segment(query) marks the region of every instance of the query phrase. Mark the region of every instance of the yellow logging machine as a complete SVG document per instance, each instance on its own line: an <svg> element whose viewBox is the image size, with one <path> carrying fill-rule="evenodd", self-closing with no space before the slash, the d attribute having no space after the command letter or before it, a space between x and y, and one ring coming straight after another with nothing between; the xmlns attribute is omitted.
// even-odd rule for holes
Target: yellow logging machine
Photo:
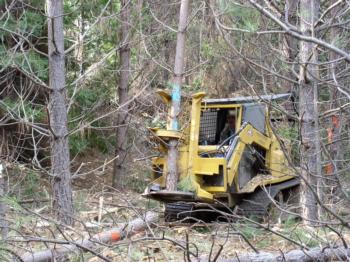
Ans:
<svg viewBox="0 0 350 262"><path fill-rule="evenodd" d="M188 103L188 116L184 118L190 123L182 125L182 129L178 131L171 130L169 123L166 129L150 128L152 139L156 142L159 156L152 158L152 181L145 190L143 196L166 203L165 218L169 221L180 218L185 218L190 215L201 218L199 210L203 210L203 205L222 209L229 208L240 214L261 216L267 213L272 202L277 197L287 200L295 188L299 186L299 180L295 176L283 150L271 127L271 119L267 104L290 99L291 94L268 95L257 97L241 97L218 99L204 99L205 93L201 92L193 95ZM167 172L167 142L175 137L178 141L179 156L178 161L179 179L177 191L168 191L165 187ZM171 102L171 96L164 91L158 91L159 95L168 106Z"/></svg>

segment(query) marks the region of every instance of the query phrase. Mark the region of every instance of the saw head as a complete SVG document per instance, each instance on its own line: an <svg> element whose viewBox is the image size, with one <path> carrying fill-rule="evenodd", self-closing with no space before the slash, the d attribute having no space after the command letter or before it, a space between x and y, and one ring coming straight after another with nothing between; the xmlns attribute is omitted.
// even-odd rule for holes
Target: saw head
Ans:
<svg viewBox="0 0 350 262"><path fill-rule="evenodd" d="M192 192L172 191L167 190L163 189L158 185L157 184L153 184L146 188L146 189L142 195L144 197L150 199L152 199L163 202L174 202L179 201L188 202L192 202L196 200L195 194Z"/></svg>

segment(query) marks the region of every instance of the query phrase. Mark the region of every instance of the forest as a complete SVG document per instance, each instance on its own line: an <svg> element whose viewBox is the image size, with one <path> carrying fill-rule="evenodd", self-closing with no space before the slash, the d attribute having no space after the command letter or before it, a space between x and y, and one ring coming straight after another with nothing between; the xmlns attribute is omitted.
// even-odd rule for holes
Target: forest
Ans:
<svg viewBox="0 0 350 262"><path fill-rule="evenodd" d="M350 132L350 14L350 2L344 0L72 0L0 0L0 261L42 262L47 261L175 261L198 262L281 261L350 261Z"/></svg>

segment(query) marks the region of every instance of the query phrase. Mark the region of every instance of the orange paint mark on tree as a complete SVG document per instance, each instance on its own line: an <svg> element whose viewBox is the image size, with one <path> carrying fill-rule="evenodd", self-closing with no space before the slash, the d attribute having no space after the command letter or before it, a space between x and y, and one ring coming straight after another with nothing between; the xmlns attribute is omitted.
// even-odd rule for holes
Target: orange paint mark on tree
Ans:
<svg viewBox="0 0 350 262"><path fill-rule="evenodd" d="M334 135L333 131L340 128L340 124L339 117L334 115L331 117L331 121L332 127L327 128L327 139L329 144L332 144L334 139ZM334 168L332 163L328 163L325 167L326 173L328 175L332 175L334 171Z"/></svg>
<svg viewBox="0 0 350 262"><path fill-rule="evenodd" d="M112 242L115 242L120 240L121 238L121 236L119 232L112 232L110 237Z"/></svg>
<svg viewBox="0 0 350 262"><path fill-rule="evenodd" d="M335 115L333 115L332 118L332 123L334 128L340 128L340 124L339 117Z"/></svg>
<svg viewBox="0 0 350 262"><path fill-rule="evenodd" d="M332 143L333 141L333 129L331 128L327 128L327 135L328 143Z"/></svg>
<svg viewBox="0 0 350 262"><path fill-rule="evenodd" d="M333 164L332 163L329 163L325 166L326 172L327 175L332 175L333 171Z"/></svg>

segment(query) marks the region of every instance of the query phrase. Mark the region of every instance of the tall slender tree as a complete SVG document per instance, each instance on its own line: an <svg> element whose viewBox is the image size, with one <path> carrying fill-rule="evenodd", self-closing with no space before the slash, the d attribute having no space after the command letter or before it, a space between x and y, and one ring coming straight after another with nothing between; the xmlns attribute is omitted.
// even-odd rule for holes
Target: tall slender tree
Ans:
<svg viewBox="0 0 350 262"><path fill-rule="evenodd" d="M6 195L6 188L5 177L3 173L4 167L1 161L0 164L0 236L3 240L4 239L7 237L8 229L8 224L6 219L7 207L4 200Z"/></svg>
<svg viewBox="0 0 350 262"><path fill-rule="evenodd" d="M281 51L282 49L285 56L286 61L293 63L292 62L297 58L298 52L298 40L287 34L285 34L281 36ZM288 24L296 25L297 23L297 17L298 1L292 0L286 0L285 3L285 22L290 23ZM283 86L285 89L285 91L289 91L289 92L297 90L297 85L290 81L286 80L283 81ZM291 70L285 70L284 74L288 77L294 78L293 77L293 76L290 71ZM298 77L294 77L295 79Z"/></svg>
<svg viewBox="0 0 350 262"><path fill-rule="evenodd" d="M116 158L114 162L113 182L113 186L121 188L125 185L125 175L126 171L125 162L127 155L127 141L128 119L128 104L127 106L130 72L130 47L129 43L130 37L130 20L131 0L121 0L121 10L120 15L121 21L120 32L121 46L119 49L119 75L118 88L119 106L120 108L117 114L117 126L116 135L117 141L115 153Z"/></svg>
<svg viewBox="0 0 350 262"><path fill-rule="evenodd" d="M63 0L47 0L48 38L49 75L49 84L50 90L48 110L50 123L51 139L51 181L53 193L53 209L58 220L68 225L72 225L74 222L70 166L70 158L68 138L66 93L65 74L65 62L63 16Z"/></svg>
<svg viewBox="0 0 350 262"><path fill-rule="evenodd" d="M175 57L174 70L172 82L172 100L170 112L170 129L175 130L179 130L178 116L181 109L181 87L183 79L184 70L185 50L185 39L187 26L187 22L189 9L189 0L181 0L179 19L177 37L176 52ZM166 182L166 186L167 190L176 190L177 186L178 178L178 169L177 165L178 155L178 139L170 139L168 149L168 156L167 160L168 172Z"/></svg>
<svg viewBox="0 0 350 262"><path fill-rule="evenodd" d="M338 114L333 115L330 119L330 125L328 129L328 143L330 144L329 149L330 156L334 161L328 164L326 170L328 175L332 175L338 172L339 168L341 168L343 155L344 151L342 148L342 138L341 136L345 120L341 119L343 112L340 111ZM329 61L332 62L329 67L328 72L328 79L332 80L329 86L331 96L330 99L330 105L331 109L334 109L340 107L342 102L343 94L338 90L337 86L344 83L339 83L337 77L337 69L341 68L342 63L338 61L340 57L339 55L333 52L329 52ZM329 35L330 41L333 45L337 46L341 35L341 31L337 26L332 26L329 31ZM330 12L335 21L337 21L337 16L341 10L341 6L335 6ZM328 184L332 184L330 180L336 180L333 178L328 181ZM336 0L332 0L332 4L336 4Z"/></svg>
<svg viewBox="0 0 350 262"><path fill-rule="evenodd" d="M318 207L316 198L318 193L319 188L320 166L321 168L320 157L318 119L318 80L317 54L316 45L310 42L300 41L299 50L300 67L299 76L299 107L301 140L300 151L300 159L301 171L303 178L301 184L301 194L302 214L305 219L305 224L313 224L312 221L318 221ZM314 25L319 15L319 0L300 0L299 8L300 10L300 30L305 35L311 36L315 37Z"/></svg>

